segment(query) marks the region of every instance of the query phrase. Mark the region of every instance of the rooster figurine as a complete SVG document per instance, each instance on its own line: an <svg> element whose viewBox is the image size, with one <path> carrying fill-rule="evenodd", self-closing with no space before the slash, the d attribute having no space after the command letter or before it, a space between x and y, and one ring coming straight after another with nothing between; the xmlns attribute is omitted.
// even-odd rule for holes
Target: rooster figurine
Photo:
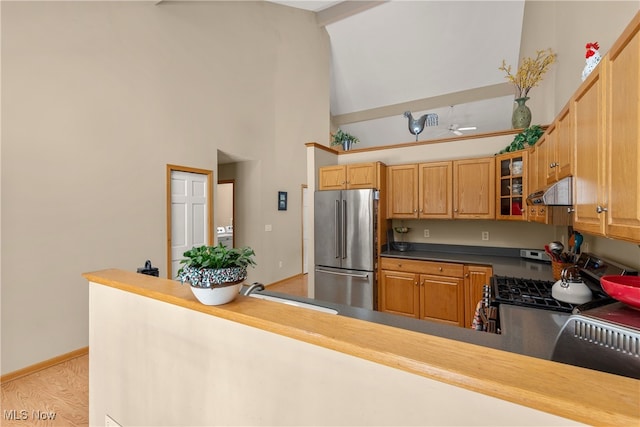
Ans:
<svg viewBox="0 0 640 427"><path fill-rule="evenodd" d="M584 81L587 77L595 68L601 60L601 56L598 51L599 47L598 42L592 43L586 43L586 49L587 49L585 57L586 57L586 65L582 73L582 80Z"/></svg>
<svg viewBox="0 0 640 427"><path fill-rule="evenodd" d="M416 141L418 141L418 135L424 130L425 124L428 126L438 126L438 115L434 113L425 114L418 119L414 119L410 111L406 111L404 114L404 117L408 118L408 126L410 133L416 136Z"/></svg>

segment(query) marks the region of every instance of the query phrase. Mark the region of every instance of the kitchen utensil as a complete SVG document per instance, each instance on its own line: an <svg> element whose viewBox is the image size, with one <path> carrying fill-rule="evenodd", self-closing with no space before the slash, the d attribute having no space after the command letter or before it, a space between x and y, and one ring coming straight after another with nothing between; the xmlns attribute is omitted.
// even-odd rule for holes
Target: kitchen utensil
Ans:
<svg viewBox="0 0 640 427"><path fill-rule="evenodd" d="M575 233L573 233L569 238L568 243L569 247L569 251L572 255L574 253L575 241Z"/></svg>
<svg viewBox="0 0 640 427"><path fill-rule="evenodd" d="M600 281L602 287L609 296L619 301L636 308L640 308L640 276L630 276L613 275L609 276L603 276Z"/></svg>
<svg viewBox="0 0 640 427"><path fill-rule="evenodd" d="M562 262L562 260L561 255L564 249L564 245L560 242L558 241L554 241L550 243L549 242L549 247L550 251L554 254L555 258L556 261L561 262Z"/></svg>
<svg viewBox="0 0 640 427"><path fill-rule="evenodd" d="M576 254L580 254L580 246L582 245L583 241L583 235L580 233L576 231L575 233L574 231L575 239L575 246L574 251Z"/></svg>
<svg viewBox="0 0 640 427"><path fill-rule="evenodd" d="M555 254L552 253L549 247L549 245L545 245L544 248L546 253L548 254L552 261L557 261Z"/></svg>
<svg viewBox="0 0 640 427"><path fill-rule="evenodd" d="M561 279L554 283L552 287L552 297L560 301L561 301L573 304L582 304L591 301L592 297L591 291L580 276L579 270L577 266L571 266L563 269L561 275Z"/></svg>

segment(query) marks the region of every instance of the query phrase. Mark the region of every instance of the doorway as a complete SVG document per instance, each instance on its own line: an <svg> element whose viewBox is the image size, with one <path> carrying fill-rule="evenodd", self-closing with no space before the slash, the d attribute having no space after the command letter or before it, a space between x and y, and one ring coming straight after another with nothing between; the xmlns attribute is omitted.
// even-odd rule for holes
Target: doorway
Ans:
<svg viewBox="0 0 640 427"><path fill-rule="evenodd" d="M235 238L236 234L235 225L235 180L219 180L217 186L215 217L214 223L218 239L218 243L222 243L226 246L232 247L236 247Z"/></svg>
<svg viewBox="0 0 640 427"><path fill-rule="evenodd" d="M166 179L167 197L167 278L175 279L184 252L195 246L211 245L213 241L213 197L212 193L213 171L173 165L167 165Z"/></svg>
<svg viewBox="0 0 640 427"><path fill-rule="evenodd" d="M309 224L310 224L309 217L309 205L310 201L308 195L308 188L306 184L303 184L301 189L302 193L302 274L308 274L308 252L309 236L311 232Z"/></svg>

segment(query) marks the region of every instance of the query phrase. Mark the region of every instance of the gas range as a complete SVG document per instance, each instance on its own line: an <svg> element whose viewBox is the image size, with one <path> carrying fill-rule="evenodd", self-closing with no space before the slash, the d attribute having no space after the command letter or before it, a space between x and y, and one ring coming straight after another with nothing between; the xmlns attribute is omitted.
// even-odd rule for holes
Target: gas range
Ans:
<svg viewBox="0 0 640 427"><path fill-rule="evenodd" d="M554 282L548 281L502 276L493 276L491 282L491 290L493 297L493 302L499 304L510 304L520 306L571 313L576 305L557 300L552 297L552 287Z"/></svg>
<svg viewBox="0 0 640 427"><path fill-rule="evenodd" d="M492 277L490 286L486 286L484 298L480 310L484 312L486 320L482 330L499 333L517 332L524 334L533 333L529 328L535 328L534 322L527 323L529 330L520 328L523 319L513 317L528 309L529 316L536 312L535 319L545 319L550 316L563 319L556 330L547 332L551 354L549 358L555 361L640 379L640 311L612 299L605 293L600 284L600 278L606 275L637 275L637 271L633 269L590 253L583 253L576 262L582 279L592 292L594 298L585 304L577 305L559 301L553 298L551 292L554 281L535 280L524 278L497 276ZM506 324L501 325L501 317L506 316L503 320Z"/></svg>
<svg viewBox="0 0 640 427"><path fill-rule="evenodd" d="M582 253L575 264L579 269L581 277L593 293L593 301L580 305L567 303L553 298L552 293L553 281L507 276L492 276L490 285L485 285L483 300L480 306L478 317L483 320L476 329L491 332L500 333L501 331L498 307L502 304L545 310L567 314L583 312L602 305L610 304L616 302L605 293L600 284L600 277L607 275L637 275L637 271L630 268L591 253Z"/></svg>

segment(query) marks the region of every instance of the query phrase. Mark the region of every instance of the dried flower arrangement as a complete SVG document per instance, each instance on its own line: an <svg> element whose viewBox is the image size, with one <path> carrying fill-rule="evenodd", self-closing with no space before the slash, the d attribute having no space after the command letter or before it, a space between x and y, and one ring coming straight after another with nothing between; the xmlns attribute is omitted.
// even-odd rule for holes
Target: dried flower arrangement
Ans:
<svg viewBox="0 0 640 427"><path fill-rule="evenodd" d="M507 65L503 59L502 66L497 69L506 72L506 77L510 82L514 84L517 90L517 98L521 98L526 97L531 88L537 86L548 69L550 65L555 62L557 55L550 49L544 50L536 51L536 58L524 58L515 75L511 74L511 65Z"/></svg>

